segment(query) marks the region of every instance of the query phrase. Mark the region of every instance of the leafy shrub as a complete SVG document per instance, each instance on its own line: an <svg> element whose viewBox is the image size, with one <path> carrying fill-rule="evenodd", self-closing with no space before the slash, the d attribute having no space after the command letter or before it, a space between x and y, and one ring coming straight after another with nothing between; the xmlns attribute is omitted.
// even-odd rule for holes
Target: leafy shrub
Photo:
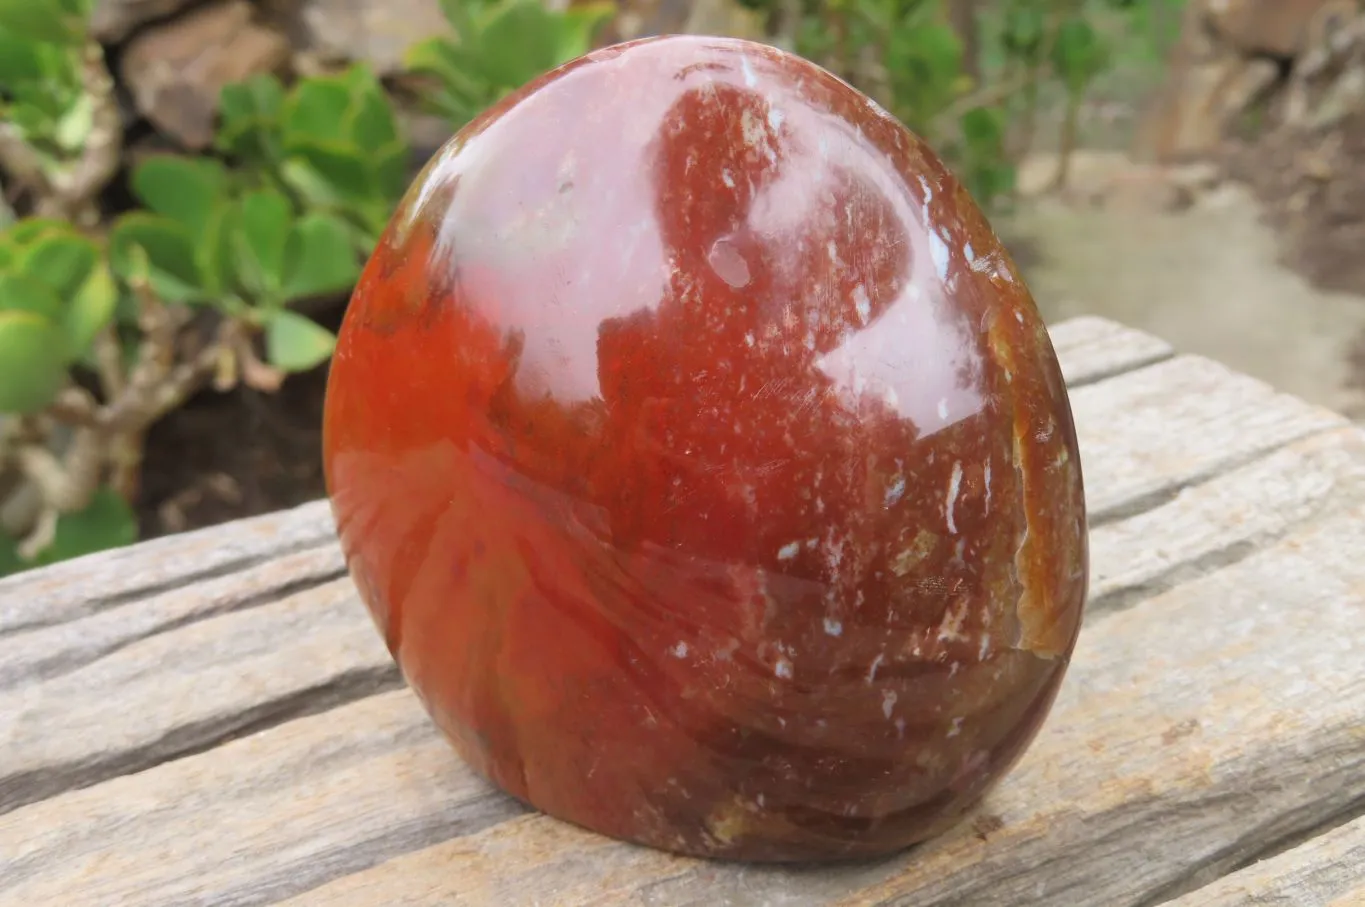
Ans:
<svg viewBox="0 0 1365 907"><path fill-rule="evenodd" d="M590 50L596 33L616 12L613 3L598 3L551 12L538 0L500 0L494 3L442 0L442 7L455 32L455 38L434 37L410 47L405 60L412 71L432 76L436 84L428 98L433 109L459 128L506 95L545 72Z"/></svg>
<svg viewBox="0 0 1365 907"><path fill-rule="evenodd" d="M139 163L128 178L137 207L108 220L101 214L100 193L119 171L122 137L101 47L86 37L84 0L0 0L0 166L28 192L29 217L0 221L0 574L134 541L138 532L133 508L145 434L150 425L207 385L226 390L241 382L271 392L289 373L313 368L331 356L333 335L293 307L301 301L347 293L407 183L408 148L380 82L362 65L288 87L267 76L224 89L215 156L156 155Z"/></svg>

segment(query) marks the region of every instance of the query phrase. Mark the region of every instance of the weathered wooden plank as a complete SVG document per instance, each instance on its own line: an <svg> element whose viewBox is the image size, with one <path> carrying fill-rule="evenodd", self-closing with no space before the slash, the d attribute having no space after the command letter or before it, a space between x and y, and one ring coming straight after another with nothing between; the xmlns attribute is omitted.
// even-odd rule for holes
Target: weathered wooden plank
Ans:
<svg viewBox="0 0 1365 907"><path fill-rule="evenodd" d="M435 733L413 695L403 690L379 694L322 714L291 721L203 754L43 802L41 822L26 821L23 810L0 822L0 904L267 904L277 892L292 892L428 843L473 832L521 813L523 808L473 777ZM73 873L53 872L58 853L71 856Z"/></svg>
<svg viewBox="0 0 1365 907"><path fill-rule="evenodd" d="M1184 487L1223 472L1290 441L1346 422L1342 416L1276 392L1264 383L1201 357L1181 356L1100 383L1081 387L1070 395L1077 428L1086 486L1087 507L1094 525L1146 509Z"/></svg>
<svg viewBox="0 0 1365 907"><path fill-rule="evenodd" d="M1365 904L1365 816L1313 838L1293 849L1247 867L1169 903L1169 907L1360 907Z"/></svg>
<svg viewBox="0 0 1365 907"><path fill-rule="evenodd" d="M1357 483L1351 490L1353 506L1332 519L1300 527L1266 550L1092 624L1085 634L1051 721L1020 764L972 822L899 858L813 873L803 869L706 864L622 846L608 858L615 878L640 879L608 898L580 891L600 858L600 841L541 816L526 816L512 832L526 847L507 844L508 828L497 827L394 859L291 899L293 907L346 907L378 903L478 905L652 903L681 907L761 904L902 907L1102 904L1111 907L1157 903L1193 877L1228 870L1274 842L1320 823L1365 796L1365 661L1358 657L1358 635L1365 609L1365 489ZM596 847L591 862L576 856Z"/></svg>
<svg viewBox="0 0 1365 907"><path fill-rule="evenodd" d="M126 603L136 602L162 591L233 574L300 550L332 542L334 532L329 507L318 501L291 510L163 538L78 559L0 579L0 635L77 619Z"/></svg>
<svg viewBox="0 0 1365 907"><path fill-rule="evenodd" d="M1069 387L1075 388L1172 357L1175 351L1167 342L1151 335L1098 316L1081 316L1064 322L1050 330L1051 339L1061 364L1064 377Z"/></svg>
<svg viewBox="0 0 1365 907"><path fill-rule="evenodd" d="M69 907L116 902L119 891L138 891L140 904L179 904L211 889L214 903L259 904L477 828L472 824L448 829L443 817L472 807L448 794L449 789L478 790L404 691L344 706L132 776L51 799L0 817L0 852L21 854L23 872L11 882L0 872L0 904L33 902L60 891ZM1350 427L1295 443L1268 458L1175 497L1150 515L1153 525L1179 527L1163 540L1170 553L1153 558L1149 514L1097 530L1094 552L1097 576L1110 578L1107 588L1155 590L1163 577L1210 553L1301 537L1304 521L1354 516L1365 496L1365 436ZM638 903L645 879L662 886L676 875L682 887L656 903L687 903L683 894L699 873L690 863L651 855L641 863L632 848L617 848L573 829L527 816L427 856L402 871L414 879L447 876L440 897L457 877L464 893L487 891L487 898L467 901L517 907L553 883L557 895L545 903L612 903L596 874L615 880L622 903ZM365 753L365 770L331 775L303 767L321 763L353 733ZM1052 774L1014 798L1011 816L1022 824L1040 796L1054 797L1065 774ZM296 838L290 847L245 844L249 823L288 827ZM835 871L824 891L835 897L839 884L860 884L880 878ZM1095 732L1126 727L1123 708L1109 715L1098 704L1093 711L1105 719ZM1080 654L1092 651L1108 617L1088 624ZM518 847L541 862L504 873ZM1086 697L1093 681L1085 674L1071 676L1066 688ZM391 884L387 876L357 877L356 892ZM1044 746L1054 727L1080 721L1059 712L1038 744ZM247 671L238 679L248 691L269 679ZM1066 796L1085 794L1084 772ZM387 733L397 741L386 751L376 742ZM1091 655L1091 671L1104 667L1105 655ZM373 655L381 665L385 657L376 640ZM1160 724L1157 736L1165 735L1176 720ZM1046 822L1025 826L1041 836ZM318 632L332 620L319 617ZM563 892L585 892L578 901ZM402 903L380 897L369 903ZM369 726L383 724L372 738Z"/></svg>
<svg viewBox="0 0 1365 907"><path fill-rule="evenodd" d="M1341 493L1365 477L1365 452L1354 429L1308 437L1198 485L1183 488L1170 501L1128 519L1099 525L1089 535L1092 567L1088 617L1152 595L1205 572L1233 562L1282 535L1300 522L1328 517L1350 503L1350 497Z"/></svg>
<svg viewBox="0 0 1365 907"><path fill-rule="evenodd" d="M304 590L346 575L344 561L336 544L322 544L264 559L242 569L195 583L189 588L172 588L136 602L134 606L98 610L85 617L32 628L27 632L0 636L0 690L21 683L30 684L72 671L145 639L209 617L277 601L297 590Z"/></svg>
<svg viewBox="0 0 1365 907"><path fill-rule="evenodd" d="M340 579L291 595L279 601L198 621L141 639L106 654L79 669L40 682L0 692L0 812L75 787L136 770L250 730L398 685L398 676L379 637L356 599L349 579Z"/></svg>

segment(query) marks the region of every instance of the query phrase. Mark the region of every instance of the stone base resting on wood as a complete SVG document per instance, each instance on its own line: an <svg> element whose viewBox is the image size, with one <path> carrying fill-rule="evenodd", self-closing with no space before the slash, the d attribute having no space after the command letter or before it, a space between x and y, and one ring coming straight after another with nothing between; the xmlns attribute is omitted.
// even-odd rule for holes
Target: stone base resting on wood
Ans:
<svg viewBox="0 0 1365 907"><path fill-rule="evenodd" d="M1092 583L1086 624L1056 707L1032 748L970 820L943 836L888 860L820 868L707 863L617 843L530 811L476 779L453 754L402 682L345 573L325 503L134 546L0 581L0 905L232 904L387 905L842 905L1013 907L1017 905L1365 905L1365 433L1336 415L1109 321L1086 317L1055 326L1053 338L1071 389L1091 516Z"/></svg>

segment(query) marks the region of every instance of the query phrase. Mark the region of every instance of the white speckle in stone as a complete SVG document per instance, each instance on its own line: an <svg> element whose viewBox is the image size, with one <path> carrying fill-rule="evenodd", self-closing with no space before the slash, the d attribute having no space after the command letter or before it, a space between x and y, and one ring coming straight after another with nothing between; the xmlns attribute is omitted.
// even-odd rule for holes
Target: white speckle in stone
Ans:
<svg viewBox="0 0 1365 907"><path fill-rule="evenodd" d="M987 634L983 633L980 643L978 655L978 660L983 661L986 659L990 651L990 638Z"/></svg>
<svg viewBox="0 0 1365 907"><path fill-rule="evenodd" d="M778 659L774 666L774 673L778 678L789 679L793 676L792 664L787 658L783 657Z"/></svg>
<svg viewBox="0 0 1365 907"><path fill-rule="evenodd" d="M806 547L809 549L813 549L819 544L819 540L817 537L813 537L806 540Z"/></svg>
<svg viewBox="0 0 1365 907"><path fill-rule="evenodd" d="M954 737L960 734L963 721L963 717L953 717L951 724L951 728L946 736L950 738Z"/></svg>
<svg viewBox="0 0 1365 907"><path fill-rule="evenodd" d="M673 656L680 659L686 657L688 653L688 647L686 643L680 640L672 649L671 652Z"/></svg>
<svg viewBox="0 0 1365 907"><path fill-rule="evenodd" d="M890 720L893 708L897 701L898 697L894 691L886 690L882 694L882 710L885 718Z"/></svg>
<svg viewBox="0 0 1365 907"><path fill-rule="evenodd" d="M775 107L770 107L768 114L768 121L770 128L776 131L780 128L785 116L781 110Z"/></svg>
<svg viewBox="0 0 1365 907"><path fill-rule="evenodd" d="M984 496L985 512L989 514L991 502L991 459L988 457L984 466L983 482L984 486Z"/></svg>
<svg viewBox="0 0 1365 907"><path fill-rule="evenodd" d="M935 231L930 231L929 236L930 253L934 263L936 273L941 281L946 281L949 273L950 255L947 243Z"/></svg>
<svg viewBox="0 0 1365 907"><path fill-rule="evenodd" d="M746 86L750 88L756 87L757 83L757 78L750 61L747 56L741 55L740 59L743 76Z"/></svg>
<svg viewBox="0 0 1365 907"><path fill-rule="evenodd" d="M870 302L865 288L861 283L853 290L853 297L860 324L866 325L870 316Z"/></svg>
<svg viewBox="0 0 1365 907"><path fill-rule="evenodd" d="M741 113L741 129L745 146L756 147L766 142L766 133L759 121L752 112L746 109Z"/></svg>
<svg viewBox="0 0 1365 907"><path fill-rule="evenodd" d="M961 642L966 640L966 636L962 632L962 628L966 615L966 599L962 599L949 607L940 624L936 639L940 642ZM950 671L950 676L956 673L958 663L955 662Z"/></svg>
<svg viewBox="0 0 1365 907"><path fill-rule="evenodd" d="M948 417L947 398L940 398L937 405L937 412L940 419L946 421Z"/></svg>
<svg viewBox="0 0 1365 907"><path fill-rule="evenodd" d="M960 488L962 477L962 469L960 461L955 461L951 475L945 505L945 512L947 527L950 534L956 534L957 530L954 513L956 501Z"/></svg>
<svg viewBox="0 0 1365 907"><path fill-rule="evenodd" d="M782 547L778 552L777 556L779 560L784 561L793 559L798 553L800 549L800 542L796 541L792 541Z"/></svg>
<svg viewBox="0 0 1365 907"><path fill-rule="evenodd" d="M968 263L973 264L976 259L975 253L972 244L969 242L965 244L964 251L965 256Z"/></svg>
<svg viewBox="0 0 1365 907"><path fill-rule="evenodd" d="M741 289L750 283L751 275L747 262L733 243L722 236L713 243L708 255L708 261L714 272L732 288Z"/></svg>
<svg viewBox="0 0 1365 907"><path fill-rule="evenodd" d="M722 180L727 188L735 188L735 182L731 172L727 169L722 170Z"/></svg>
<svg viewBox="0 0 1365 907"><path fill-rule="evenodd" d="M753 347L756 341L753 332L746 332L744 339L747 346L749 347Z"/></svg>
<svg viewBox="0 0 1365 907"><path fill-rule="evenodd" d="M761 808L765 807L765 796L761 793L756 796L756 801L757 805Z"/></svg>
<svg viewBox="0 0 1365 907"><path fill-rule="evenodd" d="M876 673L883 660L884 655L879 653L872 661L867 672L866 679L869 684L875 681Z"/></svg>
<svg viewBox="0 0 1365 907"><path fill-rule="evenodd" d="M1016 310L1014 314L1017 321L1022 324L1024 321L1024 317L1021 311Z"/></svg>
<svg viewBox="0 0 1365 907"><path fill-rule="evenodd" d="M886 492L885 497L885 506L889 508L898 502L903 496L906 489L906 479L902 476L898 476Z"/></svg>
<svg viewBox="0 0 1365 907"><path fill-rule="evenodd" d="M827 617L823 620L824 626L824 630L827 635L834 637L839 637L842 633L842 623L835 619Z"/></svg>

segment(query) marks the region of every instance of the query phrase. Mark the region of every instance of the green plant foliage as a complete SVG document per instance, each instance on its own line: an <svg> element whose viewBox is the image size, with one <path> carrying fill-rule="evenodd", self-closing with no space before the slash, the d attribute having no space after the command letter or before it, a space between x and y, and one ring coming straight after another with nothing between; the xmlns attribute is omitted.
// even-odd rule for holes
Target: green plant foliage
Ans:
<svg viewBox="0 0 1365 907"><path fill-rule="evenodd" d="M368 67L357 64L338 74L300 80L287 91L274 76L263 75L224 88L220 98L221 120L215 147L242 168L233 176L251 188L269 188L287 193L299 210L324 211L345 220L356 254L368 254L409 182L409 147L383 88Z"/></svg>
<svg viewBox="0 0 1365 907"><path fill-rule="evenodd" d="M117 293L100 245L62 221L33 218L21 221L0 232L0 413L24 413L40 410L65 383L68 368L87 351L94 337L113 318Z"/></svg>
<svg viewBox="0 0 1365 907"><path fill-rule="evenodd" d="M61 16L47 16L58 0L0 0L0 120L10 125L31 150L48 176L63 162L77 156L91 134L94 100L82 91L79 76L80 56L84 48L78 39L67 40ZM41 33L60 38L56 42L37 37Z"/></svg>
<svg viewBox="0 0 1365 907"><path fill-rule="evenodd" d="M145 279L160 298L169 301L214 306L229 317L241 317L269 331L285 307L302 299L348 291L359 275L360 259L355 245L353 226L339 215L319 210L306 211L278 188L242 188L218 161L167 156L144 160L131 178L132 189L145 208L120 216L110 232L110 258L115 274L133 286ZM315 351L325 346L328 354L334 341L330 333L311 322L307 355L300 355L277 343L266 345L271 363L288 371L310 368L320 363Z"/></svg>
<svg viewBox="0 0 1365 907"><path fill-rule="evenodd" d="M36 42L71 45L81 45L86 39L89 5L88 0L0 0L0 28L20 39Z"/></svg>
<svg viewBox="0 0 1365 907"><path fill-rule="evenodd" d="M1080 16L1073 16L1066 19L1060 24L1052 48L1052 67L1072 96L1082 94L1098 74L1104 69L1108 62L1108 51L1100 37L1089 22Z"/></svg>
<svg viewBox="0 0 1365 907"><path fill-rule="evenodd" d="M34 312L15 309L0 309L0 413L25 414L38 411L47 406L66 380L67 345L60 328L54 321Z"/></svg>
<svg viewBox="0 0 1365 907"><path fill-rule="evenodd" d="M459 129L501 98L548 71L589 51L596 33L616 11L612 3L591 4L564 11L550 11L538 0L505 0L485 5L448 0L441 4L456 34L454 38L432 38L410 47L405 59L410 70L432 76L437 86L428 98L434 109Z"/></svg>
<svg viewBox="0 0 1365 907"><path fill-rule="evenodd" d="M1157 24L1179 19L1170 13L1186 0L980 0L972 5L978 58L969 60L953 14L964 0L801 0L795 5L801 12L792 50L830 69L873 97L945 156L980 203L987 205L1014 192L1016 160L1032 143L1043 93L1058 87L1068 102L1063 146L1075 138L1076 116L1081 101L1113 59L1104 37L1091 20L1121 17L1146 34L1147 53L1154 58L1174 35L1157 35ZM765 13L772 22L782 21L793 5L785 0L742 0L745 7Z"/></svg>

